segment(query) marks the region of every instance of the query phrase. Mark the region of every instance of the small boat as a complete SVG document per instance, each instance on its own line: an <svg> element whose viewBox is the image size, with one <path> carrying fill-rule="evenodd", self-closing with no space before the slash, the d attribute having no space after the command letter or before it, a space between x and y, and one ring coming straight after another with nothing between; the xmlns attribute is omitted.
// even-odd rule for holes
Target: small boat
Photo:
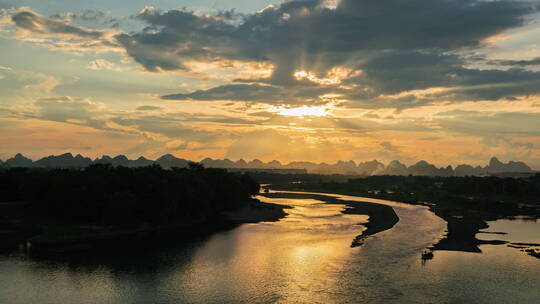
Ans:
<svg viewBox="0 0 540 304"><path fill-rule="evenodd" d="M426 250L423 251L421 256L422 260L428 260L433 259L434 255L432 251Z"/></svg>

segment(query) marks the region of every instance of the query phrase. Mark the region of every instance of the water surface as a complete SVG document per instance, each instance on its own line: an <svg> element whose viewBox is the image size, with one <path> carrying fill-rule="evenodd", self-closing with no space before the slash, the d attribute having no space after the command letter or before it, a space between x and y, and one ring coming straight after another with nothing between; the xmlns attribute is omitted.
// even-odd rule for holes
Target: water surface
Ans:
<svg viewBox="0 0 540 304"><path fill-rule="evenodd" d="M152 251L128 251L99 257L91 256L59 261L29 259L18 256L0 257L0 303L210 303L534 303L540 301L540 261L515 249L504 246L482 245L483 254L442 251L436 251L434 259L423 264L420 258L421 250L436 242L443 235L446 224L425 207L338 195L342 199L384 203L392 206L401 219L393 229L371 236L362 247L350 248L351 240L364 229L360 224L369 220L365 215L342 215L343 205L325 204L316 200L259 198L265 201L290 205L289 216L276 223L248 224L174 247ZM506 235L481 235L490 239L502 237L530 240L535 231L540 231L538 222L527 222L527 227ZM492 222L490 229L510 230L515 226Z"/></svg>

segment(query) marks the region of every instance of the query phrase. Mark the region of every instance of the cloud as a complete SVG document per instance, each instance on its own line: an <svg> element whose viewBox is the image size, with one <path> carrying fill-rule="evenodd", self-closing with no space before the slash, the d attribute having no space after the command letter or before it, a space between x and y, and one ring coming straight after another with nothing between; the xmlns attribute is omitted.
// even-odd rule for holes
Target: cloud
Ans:
<svg viewBox="0 0 540 304"><path fill-rule="evenodd" d="M330 115L320 117L312 116L301 117L289 116L283 116L278 114L265 112L255 112L250 116L263 117L266 119L254 121L251 123L261 125L272 127L301 128L308 130L312 130L319 132L326 130L351 133L360 133L364 134L373 132L386 131L419 132L431 132L435 131L432 127L424 125L421 120L393 119L377 121L359 118L351 118L337 117Z"/></svg>
<svg viewBox="0 0 540 304"><path fill-rule="evenodd" d="M105 32L96 30L91 30L70 25L62 21L44 17L31 11L22 10L11 15L11 19L18 28L39 34L58 34L70 36L78 38L93 39L99 39L105 37Z"/></svg>
<svg viewBox="0 0 540 304"><path fill-rule="evenodd" d="M11 21L11 23L15 28L17 32L11 32L11 38L29 42L46 47L74 53L88 51L118 51L118 44L114 41L113 36L118 33L114 30L96 30L70 24L75 15L71 14L67 14L50 17L44 16L25 7L19 9L5 9L1 11L2 15Z"/></svg>
<svg viewBox="0 0 540 304"><path fill-rule="evenodd" d="M0 66L0 80L6 78L6 74L12 71L12 69L8 67L6 67Z"/></svg>
<svg viewBox="0 0 540 304"><path fill-rule="evenodd" d="M525 60L492 60L488 61L488 63L497 65L514 66L524 67L540 65L540 57L536 57L531 59Z"/></svg>
<svg viewBox="0 0 540 304"><path fill-rule="evenodd" d="M540 136L540 128L537 127L540 120L540 113L507 112L493 113L471 112L463 114L450 117L442 117L434 120L442 129L451 132L471 136L489 137L508 136L532 136L530 137Z"/></svg>
<svg viewBox="0 0 540 304"><path fill-rule="evenodd" d="M33 103L33 107L24 109L19 108L7 109L5 117L12 117L24 120L37 120L54 122L58 122L80 127L88 127L100 132L109 132L104 134L119 134L123 139L127 136L133 136L146 138L145 143L141 142L138 148L157 149L159 145L163 147L171 142L176 142L180 140L187 145L192 142L208 146L212 145L220 138L226 138L231 135L220 131L205 130L194 125L199 122L216 122L224 124L240 122L228 117L193 114L178 112L166 113L161 111L155 112L161 107L147 106L140 106L137 111L120 111L107 108L104 104L93 101L89 99L77 98L69 96L52 97L40 98Z"/></svg>
<svg viewBox="0 0 540 304"><path fill-rule="evenodd" d="M399 149L399 148L395 146L391 143L387 141L385 141L380 143L380 146L384 148L385 150L393 152L397 152Z"/></svg>
<svg viewBox="0 0 540 304"><path fill-rule="evenodd" d="M339 61L345 61L352 55L362 55L363 51L391 49L395 50L436 49L452 50L464 47L479 46L484 39L508 29L522 25L526 14L533 12L533 8L523 3L502 1L488 2L471 0L455 1L436 0L432 1L412 0L407 2L392 0L375 3L367 0L341 0L335 9L329 9L322 1L312 0L286 1L279 6L271 6L257 13L245 15L240 20L234 19L235 15L207 16L184 10L171 10L163 12L153 9L145 9L139 13L138 18L150 25L144 32L124 36L126 44L136 42L156 51L159 46L163 50L155 54L169 54L173 64L161 66L159 60L149 65L150 70L159 67L166 69L176 66L175 61L184 57L201 56L207 58L234 58L254 60L274 60L280 63L293 63L292 68L296 68L301 64L309 65L310 56L323 57L312 64L326 63L332 66ZM155 58L139 58L142 62L152 62ZM291 68L286 66L280 66L281 70ZM286 13L289 17L283 18Z"/></svg>
<svg viewBox="0 0 540 304"><path fill-rule="evenodd" d="M154 106L144 105L146 106L141 106L137 107L137 110L140 111L151 111L160 110L161 108L162 107Z"/></svg>
<svg viewBox="0 0 540 304"><path fill-rule="evenodd" d="M162 96L162 99L171 100L223 100L246 101L272 102L281 100L285 97L282 91L278 88L271 86L251 84L235 84L231 85L225 85L205 90L200 90L185 94L175 94Z"/></svg>
<svg viewBox="0 0 540 304"><path fill-rule="evenodd" d="M8 67L4 67L0 66L0 77L2 80L1 86L4 105L30 96L32 97L48 95L57 87L62 84L62 80L52 75L39 72L15 69Z"/></svg>
<svg viewBox="0 0 540 304"><path fill-rule="evenodd" d="M103 19L106 15L104 12L96 10L86 9L88 10L84 10L81 14L76 17L86 21L98 21Z"/></svg>
<svg viewBox="0 0 540 304"><path fill-rule="evenodd" d="M36 101L35 104L39 109L38 117L42 119L61 122L77 122L88 123L99 111L102 106L87 99L74 98L66 96L61 96L59 97L55 97L41 98Z"/></svg>
<svg viewBox="0 0 540 304"><path fill-rule="evenodd" d="M440 0L388 0L384 1L356 0L329 1L317 0L290 0L252 14L239 14L229 11L207 14L181 9L162 11L147 6L134 17L144 24L144 29L127 33L114 30L95 30L71 24L71 18L48 18L28 9L4 10L20 33L19 38L46 46L74 52L93 51L121 51L151 72L195 72L196 67L218 65L225 62L237 62L238 70L242 63L270 67L259 70L260 74L248 74L233 79L225 77L221 84L210 89L167 95L163 99L196 100L229 100L289 104L327 104L328 95L341 102L342 106L361 108L392 108L403 109L444 101L451 102L507 99L540 94L540 73L522 69L537 63L538 59L505 61L500 64L517 67L509 70L468 68L472 58L462 55L467 51L484 48L489 38L524 25L530 15L538 11L537 7L528 2L465 0L454 1ZM119 69L109 62L99 58L88 65L92 69ZM86 10L82 15L75 17L85 21L103 18L103 12Z"/></svg>
<svg viewBox="0 0 540 304"><path fill-rule="evenodd" d="M123 126L136 128L136 130L163 135L172 139L182 139L186 141L208 142L214 140L214 135L209 132L201 130L196 130L195 128L183 124L178 120L171 117L163 116L139 116L141 117L128 118L116 117L111 120L114 122Z"/></svg>
<svg viewBox="0 0 540 304"><path fill-rule="evenodd" d="M512 142L511 145L511 147L516 148L532 149L535 147L535 143L529 142Z"/></svg>
<svg viewBox="0 0 540 304"><path fill-rule="evenodd" d="M188 71L187 61L213 61L228 60L266 62L275 66L270 77L249 80L249 85L224 85L206 90L165 96L166 99L269 101L269 95L273 94L272 103L281 98L275 91L287 92L286 103L320 102L320 96L331 94L337 95L351 107L380 108L407 108L440 101L493 100L540 93L540 73L515 69L507 71L466 68L467 58L458 55L460 51L482 47L487 38L524 24L526 16L537 10L526 2L464 0L460 1L404 1L392 0L375 3L365 0L342 0L334 7L318 0L286 1L278 6L270 6L260 12L238 16L233 14L203 15L185 10L160 11L150 8L142 10L136 17L148 25L144 31L118 35L117 39L131 57L150 71ZM336 68L356 70L362 72L342 79L328 78L329 71ZM416 95L415 91L436 88L448 88L444 92ZM271 84L272 87L262 88L260 84Z"/></svg>
<svg viewBox="0 0 540 304"><path fill-rule="evenodd" d="M534 12L532 6L516 2L488 2L471 0L453 1L437 0L433 1L413 0L405 2L393 0L376 3L366 0L341 0L334 10L319 0L296 0L285 2L278 6L270 6L257 13L244 15L240 18L233 14L202 15L186 10L171 10L162 12L152 8L143 9L136 17L150 25L143 32L121 35L119 39L133 57L150 70L184 69L181 62L186 58L257 60L271 60L276 62L281 70L289 70L303 64L310 65L309 59L316 56L319 60L312 62L332 66L348 60L351 55L360 55L367 51L390 49L410 50L417 49L439 49L452 50L464 47L479 46L484 39L508 29L522 25L526 14ZM155 59L157 53L163 55Z"/></svg>
<svg viewBox="0 0 540 304"><path fill-rule="evenodd" d="M429 51L385 51L374 57L363 67L364 73L359 77L347 81L366 84L368 86L348 91L349 96L361 102L349 102L349 106L368 107L372 104L376 107L392 107L403 108L415 106L419 106L438 101L457 101L494 100L540 94L540 73L520 69L500 70L481 70L464 68L466 62L458 56ZM361 103L362 98L367 100Z"/></svg>
<svg viewBox="0 0 540 304"><path fill-rule="evenodd" d="M118 71L122 71L123 69L117 66L113 63L107 60L103 59L98 59L91 61L87 66L88 69L93 70L107 70Z"/></svg>

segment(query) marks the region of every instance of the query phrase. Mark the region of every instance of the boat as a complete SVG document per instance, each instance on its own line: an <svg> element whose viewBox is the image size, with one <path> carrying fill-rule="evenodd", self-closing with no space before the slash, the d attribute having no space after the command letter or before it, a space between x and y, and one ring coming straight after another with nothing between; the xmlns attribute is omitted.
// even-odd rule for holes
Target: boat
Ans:
<svg viewBox="0 0 540 304"><path fill-rule="evenodd" d="M433 259L434 255L432 251L426 250L423 251L421 256L422 260L429 260Z"/></svg>

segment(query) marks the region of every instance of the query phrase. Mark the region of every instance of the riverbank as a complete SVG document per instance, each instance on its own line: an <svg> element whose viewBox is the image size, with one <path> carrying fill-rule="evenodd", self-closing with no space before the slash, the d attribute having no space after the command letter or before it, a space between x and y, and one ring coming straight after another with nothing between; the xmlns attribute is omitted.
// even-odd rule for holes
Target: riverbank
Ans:
<svg viewBox="0 0 540 304"><path fill-rule="evenodd" d="M351 247L356 247L362 245L365 239L369 236L392 228L398 223L399 218L391 206L374 203L342 200L335 197L317 194L305 193L274 192L261 194L262 196L270 198L299 199L312 199L322 201L331 204L341 204L348 207L342 211L345 214L354 214L369 215L369 222L361 224L367 228L359 235L352 240Z"/></svg>
<svg viewBox="0 0 540 304"><path fill-rule="evenodd" d="M255 223L264 222L274 222L279 220L287 215L284 209L291 209L291 206L262 202L258 200L253 200L244 206L232 212L223 212L222 214L225 221L235 224Z"/></svg>
<svg viewBox="0 0 540 304"><path fill-rule="evenodd" d="M480 233L480 230L488 228L489 226L483 219L468 217L458 218L442 214L433 210L437 208L429 208L438 216L447 222L447 233L445 237L431 247L432 250L445 250L469 252L481 252L479 245L489 244L492 245L499 245L506 244L506 241L498 240L492 240L488 241L484 240L480 240L476 238L476 234Z"/></svg>
<svg viewBox="0 0 540 304"><path fill-rule="evenodd" d="M527 206L523 209L512 210L506 213L504 209L497 212L493 210L479 210L472 208L460 201L446 201L426 202L424 197L421 199L416 197L415 193L406 193L362 192L352 189L337 189L334 187L330 190L320 187L316 184L305 184L271 186L270 188L274 190L303 191L323 193L331 193L388 200L410 204L427 206L431 211L444 220L447 224L447 228L446 235L435 244L428 249L435 251L440 250L471 252L481 253L480 245L506 245L513 247L507 241L499 240L480 240L475 236L483 230L489 227L486 221L492 221L520 215L526 215L532 218L540 219L539 210ZM537 252L535 249L528 248L521 250L536 258Z"/></svg>
<svg viewBox="0 0 540 304"><path fill-rule="evenodd" d="M254 199L250 199L239 209L218 214L211 217L194 218L167 225L143 225L132 228L116 228L98 225L81 225L73 223L61 222L45 218L27 217L18 212L16 218L4 218L0 223L0 252L11 252L17 250L60 254L97 249L107 249L115 247L135 248L145 246L152 246L158 243L180 242L184 240L232 228L245 223L255 223L269 221L277 221L288 214L283 210L291 207L283 205L264 203ZM23 209L25 204L19 201L18 205Z"/></svg>

